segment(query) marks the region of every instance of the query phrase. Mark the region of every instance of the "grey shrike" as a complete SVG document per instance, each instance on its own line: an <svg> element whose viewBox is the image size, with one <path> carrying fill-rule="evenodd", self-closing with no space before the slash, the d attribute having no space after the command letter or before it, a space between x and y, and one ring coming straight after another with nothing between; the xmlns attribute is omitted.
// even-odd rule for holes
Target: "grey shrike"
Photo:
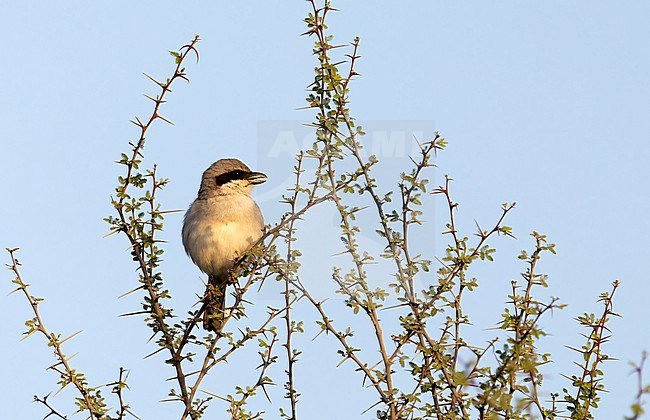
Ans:
<svg viewBox="0 0 650 420"><path fill-rule="evenodd" d="M253 172L241 161L232 158L215 161L203 174L198 196L185 214L182 232L183 245L188 255L201 271L208 274L209 282L204 299L205 309L203 323L205 331L221 332L225 307L226 288L230 281L229 272L236 258L244 253L261 237L264 224L263 217L258 206L250 196L253 185L264 183L267 178L263 173Z"/></svg>

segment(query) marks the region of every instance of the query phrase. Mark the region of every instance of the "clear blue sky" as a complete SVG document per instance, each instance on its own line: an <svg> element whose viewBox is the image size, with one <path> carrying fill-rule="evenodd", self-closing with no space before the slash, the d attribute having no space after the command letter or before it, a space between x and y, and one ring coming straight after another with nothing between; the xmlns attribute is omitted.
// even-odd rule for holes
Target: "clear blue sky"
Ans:
<svg viewBox="0 0 650 420"><path fill-rule="evenodd" d="M650 144L650 4L641 1L445 2L339 1L330 25L339 43L361 36L360 78L352 86L352 112L369 127L368 140L386 161L380 176L389 181L407 159L400 149L382 148L387 135L436 128L451 142L438 160L437 183L446 172L453 177L461 227L472 234L474 217L487 226L498 216L500 202L515 201L519 204L509 220L518 240L497 239L497 262L479 270L481 288L467 303L479 338L496 322L511 281L523 268L515 257L520 249L530 246L529 231L538 230L557 243L558 254L543 261L541 269L551 276L550 293L570 306L544 322L552 336L540 344L557 362L547 367L548 393L567 385L558 373L570 369L574 355L562 345L580 345L579 328L571 319L585 311L600 311L595 298L617 278L622 282L614 307L623 317L612 321L613 335L605 351L621 360L605 365L608 389L596 418L622 418L632 400L634 388L627 363L650 346L650 329L647 324L650 201L648 195ZM137 297L116 298L136 285L124 238L102 239L118 168L113 162L137 134L129 119L146 114L151 105L141 94L156 92L141 72L164 77L172 65L167 50L175 49L200 33L201 63L189 65L190 85L178 84L163 114L175 122L175 127L159 125L151 132L146 154L172 182L162 198L167 208L185 209L195 195L202 170L219 157L234 156L274 176L258 195L268 223L283 211L277 194L291 161L288 154L269 154L281 133L304 136L300 123L311 119L309 111L298 111L313 76L312 41L301 36L308 4L302 1L230 2L209 5L199 2L29 2L4 3L0 31L5 59L0 72L0 124L2 183L0 245L19 246L24 276L35 295L47 297L41 309L50 329L64 333L84 332L66 346L68 353L80 352L73 362L95 385L114 381L120 365L131 369L129 401L140 418L177 418L178 406L158 404L168 390L172 372L155 359L142 360L153 348L142 320L116 316L140 308ZM337 358L333 341L324 336L312 343L314 312L304 305L297 313L312 329L298 342L305 354L297 367L302 419L373 418L373 414L360 415L375 399L350 364L333 371ZM0 298L3 418L38 418L46 412L31 401L34 394L43 395L55 389L56 375L44 370L54 361L41 336L18 342L30 310L20 295ZM339 261L321 258L338 252L335 214L321 209L304 223L305 276L320 293L328 294L329 267ZM180 314L202 290L198 272L183 252L179 234L182 216L169 216L165 236L169 242L163 268ZM205 389L227 393L219 377L253 378L257 359L247 355L211 375ZM433 209L417 245L439 256L444 247L438 235L443 220L442 207L428 202ZM62 392L53 404L71 414L70 392ZM307 238L332 238L331 249L309 244ZM207 418L221 418L223 407L215 402ZM260 308L273 302L273 292L262 292ZM364 243L377 250L379 242L369 234ZM332 317L346 320L333 301ZM11 291L9 271L0 290ZM260 402L273 419L278 411ZM273 403L282 404L280 384Z"/></svg>

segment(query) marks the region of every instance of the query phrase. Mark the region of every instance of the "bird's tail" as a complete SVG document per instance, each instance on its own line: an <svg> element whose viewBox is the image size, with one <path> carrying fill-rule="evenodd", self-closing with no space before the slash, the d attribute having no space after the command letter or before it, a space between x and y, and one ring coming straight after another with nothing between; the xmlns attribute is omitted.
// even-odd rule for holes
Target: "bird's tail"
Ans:
<svg viewBox="0 0 650 420"><path fill-rule="evenodd" d="M203 326L206 331L211 331L216 333L220 333L223 327L225 314L225 305L227 281L216 276L209 276L209 281L204 298L205 310L203 318Z"/></svg>

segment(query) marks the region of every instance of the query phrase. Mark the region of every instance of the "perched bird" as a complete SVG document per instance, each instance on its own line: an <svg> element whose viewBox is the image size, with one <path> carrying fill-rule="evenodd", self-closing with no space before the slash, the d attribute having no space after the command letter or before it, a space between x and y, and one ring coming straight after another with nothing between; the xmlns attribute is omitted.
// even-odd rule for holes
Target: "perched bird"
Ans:
<svg viewBox="0 0 650 420"><path fill-rule="evenodd" d="M260 209L250 195L253 186L265 182L267 178L265 174L252 171L238 159L229 158L216 161L203 174L197 197L185 214L182 232L183 245L188 255L201 271L208 275L209 281L204 300L205 309L203 321L204 329L208 331L221 332L225 308L226 288L230 281L229 272L238 256L243 254L261 237L264 223Z"/></svg>

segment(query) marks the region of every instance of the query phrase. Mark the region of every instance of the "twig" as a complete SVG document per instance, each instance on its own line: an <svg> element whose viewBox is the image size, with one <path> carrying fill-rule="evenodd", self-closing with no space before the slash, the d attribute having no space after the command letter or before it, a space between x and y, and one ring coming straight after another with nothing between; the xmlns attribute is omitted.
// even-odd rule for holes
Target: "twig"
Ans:
<svg viewBox="0 0 650 420"><path fill-rule="evenodd" d="M66 417L61 414L50 405L47 401L47 398L48 400L50 393L42 398L37 397L35 394L34 398L34 402L35 402L43 404L46 408L50 410L50 412L42 419L44 420L52 416L54 416L64 420L68 418Z"/></svg>
<svg viewBox="0 0 650 420"><path fill-rule="evenodd" d="M137 200L131 198L127 191L130 186L140 188L145 184L142 175L133 171L138 170L147 133L153 122L159 119L169 123L169 121L160 115L160 106L165 102L165 98L175 80L179 79L188 80L183 65L184 61L190 53L194 53L198 61L198 53L195 46L199 40L198 34L191 42L180 49L180 53L171 52L175 56L176 64L173 75L164 82L160 82L147 75L146 76L160 87L161 91L155 98L148 97L155 103L152 113L145 123L136 118L133 123L141 129L137 143L133 144L131 156L123 155L119 163L126 165L126 177L120 178L121 184L117 189L117 199L111 200L118 214L118 221L111 218L106 220L112 224L111 232L124 232L130 243L134 260L138 263L141 274L141 280L148 295L146 306L150 309L152 322L150 326L156 335L159 331L162 335L161 346L167 348L171 357L169 359L176 372L176 377L180 390L180 399L185 407L182 420L189 416L193 419L198 418L192 409L192 401L189 397L185 376L182 367L183 358L177 350L177 344L175 340L175 331L171 329L165 320L170 314L168 310L164 309L160 301L161 297L158 291L160 279L155 277L154 270L158 262L158 255L153 234L162 227L157 220L161 214L154 203L156 190L158 186L154 168L148 175L152 178L153 189L144 198L150 205L149 233L145 236L143 227L139 225L141 218L136 212L139 207ZM149 259L145 255L145 250L148 246ZM190 322L189 327L194 326Z"/></svg>
<svg viewBox="0 0 650 420"><path fill-rule="evenodd" d="M102 401L92 394L92 389L88 387L86 380L83 374L72 368L69 362L69 358L65 354L62 349L62 343L73 337L76 333L62 340L60 339L60 335L50 332L46 327L40 314L38 306L43 299L31 295L28 290L29 285L23 282L19 269L20 264L15 254L18 248L6 248L11 260L11 264L5 264L14 274L15 278L12 282L18 286L12 293L21 291L29 303L35 318L26 323L29 329L25 334L25 339L36 332L40 332L48 340L48 344L52 349L57 361L57 363L50 367L61 375L61 389L72 383L81 396L81 401L84 403L79 406L80 411L88 410L91 418L100 419L106 411L106 408ZM46 403L47 396L41 401L35 396L35 400L43 403L54 412ZM58 413L50 413L49 415L58 415ZM62 365L63 370L57 368Z"/></svg>

